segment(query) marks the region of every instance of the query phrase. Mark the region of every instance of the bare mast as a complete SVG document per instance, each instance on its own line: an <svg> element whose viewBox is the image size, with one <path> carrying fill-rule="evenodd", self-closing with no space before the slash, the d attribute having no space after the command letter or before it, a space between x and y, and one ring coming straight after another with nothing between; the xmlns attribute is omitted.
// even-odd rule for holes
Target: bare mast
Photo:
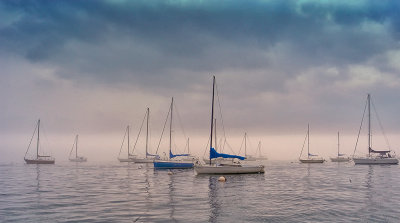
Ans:
<svg viewBox="0 0 400 223"><path fill-rule="evenodd" d="M213 76L213 83L212 100L211 117L211 123L210 140L210 151L211 153L212 145L212 141L213 129L214 113L214 98L215 82L215 76ZM210 166L211 164L211 155L210 157Z"/></svg>

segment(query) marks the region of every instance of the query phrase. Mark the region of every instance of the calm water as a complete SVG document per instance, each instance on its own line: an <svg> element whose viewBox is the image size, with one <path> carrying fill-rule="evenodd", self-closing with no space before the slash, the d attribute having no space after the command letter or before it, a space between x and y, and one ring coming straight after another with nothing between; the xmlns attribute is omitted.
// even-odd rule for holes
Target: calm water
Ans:
<svg viewBox="0 0 400 223"><path fill-rule="evenodd" d="M347 164L326 163L322 164L302 164L286 162L266 162L266 174L240 175L228 175L225 183L217 182L218 176L196 176L193 170L175 171L173 175L168 175L167 171L156 171L151 166L116 162L106 163L85 163L77 164L60 162L55 165L38 165L12 164L0 166L0 222L400 222L400 166L355 166L351 163Z"/></svg>

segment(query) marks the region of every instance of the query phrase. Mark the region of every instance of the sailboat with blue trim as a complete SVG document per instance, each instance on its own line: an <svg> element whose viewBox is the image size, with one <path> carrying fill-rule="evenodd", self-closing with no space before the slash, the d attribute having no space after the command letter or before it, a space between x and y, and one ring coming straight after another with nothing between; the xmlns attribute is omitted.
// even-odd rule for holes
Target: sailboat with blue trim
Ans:
<svg viewBox="0 0 400 223"><path fill-rule="evenodd" d="M234 155L219 153L214 149L213 144L213 137L214 115L214 103L215 81L215 76L213 76L213 90L212 97L211 120L210 143L210 149L209 164L196 164L194 168L197 174L236 174L259 173L264 173L264 165L243 165L239 163L225 164L215 163L217 164L212 164L212 159L220 158L229 158L241 160L245 160L245 157Z"/></svg>
<svg viewBox="0 0 400 223"><path fill-rule="evenodd" d="M303 142L303 147L300 154L299 161L302 163L323 163L325 160L317 155L313 154L311 154L309 148L310 150L309 141L310 143L309 130L309 126L308 124L307 135L306 134L307 142L307 157L305 158L301 158L302 152L304 148L304 144Z"/></svg>
<svg viewBox="0 0 400 223"><path fill-rule="evenodd" d="M172 127L173 107L173 103L174 101L172 97L169 113L170 111L170 119L169 140L169 159L167 160L156 160L152 163L154 163L154 168L159 169L186 169L193 168L194 164L193 165L193 161L181 160L177 159L180 157L187 157L191 154L173 154L172 151Z"/></svg>

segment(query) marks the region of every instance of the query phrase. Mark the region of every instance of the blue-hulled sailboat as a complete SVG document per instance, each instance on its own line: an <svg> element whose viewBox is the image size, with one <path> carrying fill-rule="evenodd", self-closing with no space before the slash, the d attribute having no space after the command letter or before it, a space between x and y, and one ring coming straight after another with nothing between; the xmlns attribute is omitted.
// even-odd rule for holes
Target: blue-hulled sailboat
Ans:
<svg viewBox="0 0 400 223"><path fill-rule="evenodd" d="M213 148L213 137L214 115L214 102L215 80L215 76L213 76L213 86L211 116L211 120L210 143L210 155L209 164L204 165L202 164L197 164L194 168L197 174L236 174L259 173L264 173L264 165L243 165L239 163L225 164L212 164L212 159L219 158L219 157L224 158L229 158L243 160L245 159L245 157L234 155L219 153Z"/></svg>
<svg viewBox="0 0 400 223"><path fill-rule="evenodd" d="M169 142L169 159L167 160L155 160L154 163L154 168L159 169L184 169L193 168L194 165L192 161L179 160L178 157L187 157L191 154L173 154L172 151L172 143L171 145L172 139L172 132L173 102L173 97L171 103L171 104L169 112L170 112L170 121Z"/></svg>

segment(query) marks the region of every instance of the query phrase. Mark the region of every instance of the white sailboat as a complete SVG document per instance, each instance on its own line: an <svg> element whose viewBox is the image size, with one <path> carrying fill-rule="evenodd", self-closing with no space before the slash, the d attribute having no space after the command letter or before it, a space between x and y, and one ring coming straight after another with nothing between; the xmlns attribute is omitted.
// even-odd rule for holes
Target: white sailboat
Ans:
<svg viewBox="0 0 400 223"><path fill-rule="evenodd" d="M245 156L245 161L256 161L256 157L251 155L247 154L247 132L245 132L244 139L244 148L245 154L244 158Z"/></svg>
<svg viewBox="0 0 400 223"><path fill-rule="evenodd" d="M264 173L264 165L243 165L239 163L235 164L211 164L211 159L220 157L225 158L236 158L242 160L246 159L244 157L226 154L218 153L216 151L213 147L213 140L214 113L214 102L215 80L215 75L213 78L212 108L211 111L211 120L210 143L210 155L209 164L204 165L197 162L194 168L197 174L236 174L259 173Z"/></svg>
<svg viewBox="0 0 400 223"><path fill-rule="evenodd" d="M258 146L258 157L257 155L256 160L261 160L259 161L264 160L268 160L268 158L266 156L262 155L261 150L261 141L259 141Z"/></svg>
<svg viewBox="0 0 400 223"><path fill-rule="evenodd" d="M160 159L161 158L157 155L150 154L148 151L148 144L149 126L149 122L150 112L149 108L147 108L146 113L146 135L145 155L145 157L141 157L136 155L130 155L130 158L133 162L138 163L153 163L155 159L156 160ZM138 138L137 138L134 148L135 149ZM139 138L140 132L140 130L138 136Z"/></svg>
<svg viewBox="0 0 400 223"><path fill-rule="evenodd" d="M351 160L350 157L345 156L345 154L341 154L339 151L340 144L339 141L339 131L337 136L338 136L337 152L337 156L336 157L332 157L330 158L332 162L349 162Z"/></svg>
<svg viewBox="0 0 400 223"><path fill-rule="evenodd" d="M70 152L69 157L69 161L74 162L86 162L87 160L87 158L82 156L78 156L78 135L76 135L75 140ZM74 149L75 146L75 157L71 157L71 155Z"/></svg>
<svg viewBox="0 0 400 223"><path fill-rule="evenodd" d="M308 124L307 135L306 134L307 142L307 158L301 158L302 152L304 147L304 143L299 159L299 161L302 163L323 163L325 161L322 157L318 157L318 155L311 154L309 151L309 126Z"/></svg>
<svg viewBox="0 0 400 223"><path fill-rule="evenodd" d="M355 164L364 164L368 165L375 164L387 164L394 165L398 164L399 160L393 155L391 154L391 150L378 151L372 149L371 130L371 107L370 109L371 99L370 94L367 95L368 117L368 153L366 157L353 157L353 160Z"/></svg>
<svg viewBox="0 0 400 223"><path fill-rule="evenodd" d="M28 164L53 164L55 163L55 159L53 157L46 155L39 155L39 151L40 133L40 119L39 119L36 126L35 130L28 147L24 157L24 161ZM28 152L34 136L36 132L37 129L37 135L36 154L36 158L26 158L26 156Z"/></svg>

